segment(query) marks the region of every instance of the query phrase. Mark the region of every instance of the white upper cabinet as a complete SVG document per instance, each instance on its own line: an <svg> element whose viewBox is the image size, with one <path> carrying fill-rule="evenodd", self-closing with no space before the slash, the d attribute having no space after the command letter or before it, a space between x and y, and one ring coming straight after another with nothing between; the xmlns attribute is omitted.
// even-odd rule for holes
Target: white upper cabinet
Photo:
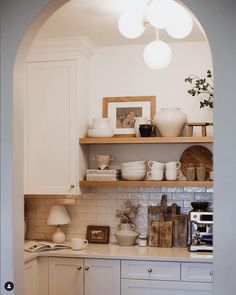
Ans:
<svg viewBox="0 0 236 295"><path fill-rule="evenodd" d="M83 153L78 144L78 137L86 133L88 121L88 57L84 53L72 51L68 51L68 45L62 42L53 47L51 43L46 43L44 47L40 42L36 53L34 48L33 53L29 56L27 66L27 93L25 113L26 113L25 128L25 194L58 194L63 195L79 193L78 188L78 180L80 176L80 171L84 171L85 160ZM45 53L45 47L49 49Z"/></svg>

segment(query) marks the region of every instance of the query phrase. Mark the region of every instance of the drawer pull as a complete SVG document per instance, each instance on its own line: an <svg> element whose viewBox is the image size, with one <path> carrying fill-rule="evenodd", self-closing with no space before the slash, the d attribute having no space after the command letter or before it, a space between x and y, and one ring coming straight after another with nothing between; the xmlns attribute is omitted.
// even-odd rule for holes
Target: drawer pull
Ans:
<svg viewBox="0 0 236 295"><path fill-rule="evenodd" d="M85 269L86 271L89 270L89 266L85 266Z"/></svg>
<svg viewBox="0 0 236 295"><path fill-rule="evenodd" d="M211 271L209 272L210 276L213 276L213 271Z"/></svg>
<svg viewBox="0 0 236 295"><path fill-rule="evenodd" d="M78 265L77 270L81 270L82 268L83 267L79 266Z"/></svg>
<svg viewBox="0 0 236 295"><path fill-rule="evenodd" d="M152 268L149 268L148 271L148 273L151 273L152 272Z"/></svg>
<svg viewBox="0 0 236 295"><path fill-rule="evenodd" d="M75 188L75 186L76 185L72 184L71 183L70 188Z"/></svg>

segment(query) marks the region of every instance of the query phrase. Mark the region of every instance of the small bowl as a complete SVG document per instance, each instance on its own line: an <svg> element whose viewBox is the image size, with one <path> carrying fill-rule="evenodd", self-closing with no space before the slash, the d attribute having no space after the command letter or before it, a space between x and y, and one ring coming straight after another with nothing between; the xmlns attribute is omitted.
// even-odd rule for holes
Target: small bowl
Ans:
<svg viewBox="0 0 236 295"><path fill-rule="evenodd" d="M130 169L122 169L121 172L123 174L134 174L145 173L148 171L145 169L134 169L136 170Z"/></svg>
<svg viewBox="0 0 236 295"><path fill-rule="evenodd" d="M145 161L133 161L129 162L125 162L120 165L122 166L126 166L129 165L127 166L132 165L145 165Z"/></svg>
<svg viewBox="0 0 236 295"><path fill-rule="evenodd" d="M147 173L122 173L122 178L124 178L126 180L138 180L136 181L140 180L143 180L145 178L146 174Z"/></svg>
<svg viewBox="0 0 236 295"><path fill-rule="evenodd" d="M88 129L88 136L91 137L112 137L114 136L114 132L113 131L111 128L104 128L98 129L98 128L96 129Z"/></svg>

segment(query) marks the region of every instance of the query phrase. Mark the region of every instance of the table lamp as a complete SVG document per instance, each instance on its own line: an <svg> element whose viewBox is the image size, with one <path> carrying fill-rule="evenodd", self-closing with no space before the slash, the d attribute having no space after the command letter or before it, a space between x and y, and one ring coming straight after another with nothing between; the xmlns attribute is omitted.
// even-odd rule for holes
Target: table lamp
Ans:
<svg viewBox="0 0 236 295"><path fill-rule="evenodd" d="M57 226L56 231L53 235L52 237L52 241L55 243L59 243L60 244L65 242L65 234L61 231L60 226L61 225L69 224L70 222L71 221L69 216L64 205L53 205L51 209L47 220L47 224L50 225L55 225Z"/></svg>

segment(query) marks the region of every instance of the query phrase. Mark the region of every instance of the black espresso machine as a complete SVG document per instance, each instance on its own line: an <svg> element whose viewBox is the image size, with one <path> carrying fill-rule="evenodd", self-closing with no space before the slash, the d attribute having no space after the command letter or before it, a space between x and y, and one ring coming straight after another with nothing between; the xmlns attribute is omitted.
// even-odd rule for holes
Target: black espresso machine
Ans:
<svg viewBox="0 0 236 295"><path fill-rule="evenodd" d="M189 245L189 251L213 251L213 212L209 210L207 210L208 204L208 202L192 202L191 204L193 208L189 213L190 228L189 237L190 242Z"/></svg>

